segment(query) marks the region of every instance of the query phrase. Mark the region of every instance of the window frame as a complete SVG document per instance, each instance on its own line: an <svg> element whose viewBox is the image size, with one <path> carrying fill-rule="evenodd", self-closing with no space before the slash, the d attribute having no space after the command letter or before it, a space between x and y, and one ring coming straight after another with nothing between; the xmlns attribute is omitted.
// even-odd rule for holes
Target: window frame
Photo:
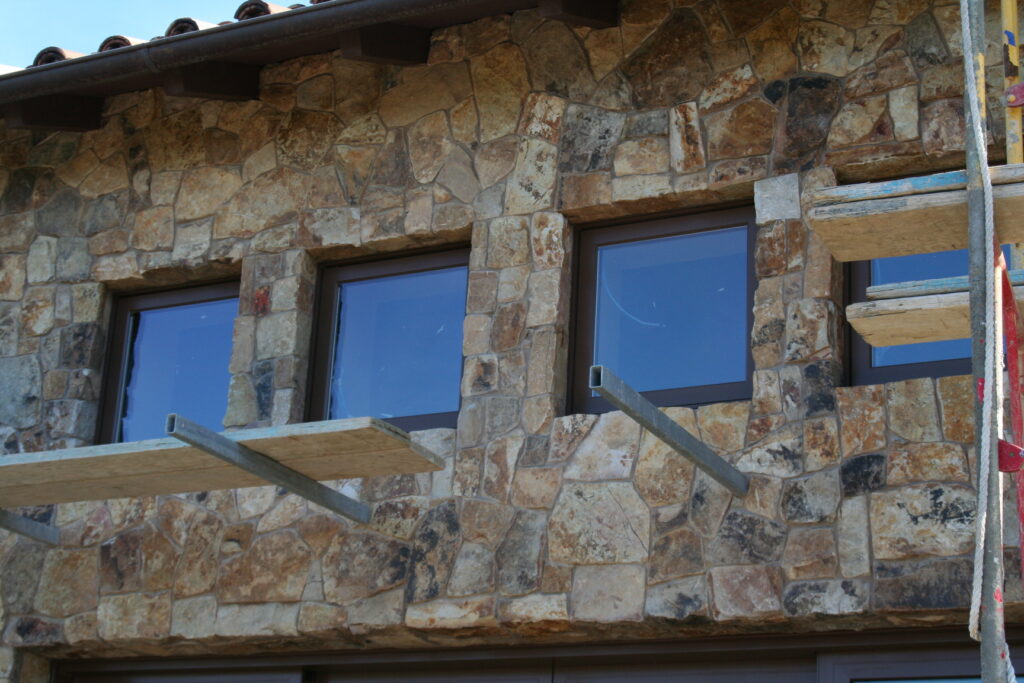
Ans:
<svg viewBox="0 0 1024 683"><path fill-rule="evenodd" d="M340 288L342 284L385 277L425 272L459 266L469 267L470 248L466 245L450 249L322 266L319 275L309 374L306 421L329 420L330 388L334 367L334 353L340 321L339 304ZM406 431L440 428L455 428L462 400L461 389L458 389L459 407L454 411L387 418L379 418ZM460 343L459 354L464 359L463 348Z"/></svg>
<svg viewBox="0 0 1024 683"><path fill-rule="evenodd" d="M884 366L872 366L871 348L847 321L849 368L849 383L854 386L869 385L927 377L932 378L967 374L971 373L971 357ZM868 301L866 291L871 282L871 260L850 262L847 272L847 304L860 303Z"/></svg>
<svg viewBox="0 0 1024 683"><path fill-rule="evenodd" d="M145 311L202 303L240 297L240 283L237 279L214 283L120 295L113 300L111 321L108 327L111 335L107 346L108 350L102 383L98 432L98 443L110 444L120 442L120 428L132 347L131 340L134 330L135 314Z"/></svg>
<svg viewBox="0 0 1024 683"><path fill-rule="evenodd" d="M754 294L758 281L756 274L754 253L758 230L753 205L690 213L626 224L600 225L582 227L577 231L573 293L573 319L571 328L569 394L570 413L599 414L616 410L606 399L591 396L588 384L595 334L596 295L597 251L599 247L695 233L746 225L747 235L746 360L745 379L737 382L647 391L641 394L657 406L692 406L750 399L752 395L752 379L754 366L751 335L754 321Z"/></svg>

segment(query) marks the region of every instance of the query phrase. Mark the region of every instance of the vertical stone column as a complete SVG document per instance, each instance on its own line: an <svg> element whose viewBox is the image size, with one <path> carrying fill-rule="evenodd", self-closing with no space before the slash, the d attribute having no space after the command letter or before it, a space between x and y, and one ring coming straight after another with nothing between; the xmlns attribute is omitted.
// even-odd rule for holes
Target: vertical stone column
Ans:
<svg viewBox="0 0 1024 683"><path fill-rule="evenodd" d="M233 349L230 370L232 374L227 410L224 420L225 427L280 425L303 420L316 272L315 264L305 251L293 250L274 254L258 254L247 257L243 263L238 317L235 322Z"/></svg>

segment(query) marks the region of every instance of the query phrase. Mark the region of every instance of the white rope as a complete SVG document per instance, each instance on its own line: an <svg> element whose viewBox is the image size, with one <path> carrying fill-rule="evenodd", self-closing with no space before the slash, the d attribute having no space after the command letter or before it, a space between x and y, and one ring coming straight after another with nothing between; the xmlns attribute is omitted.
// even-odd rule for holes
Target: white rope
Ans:
<svg viewBox="0 0 1024 683"><path fill-rule="evenodd" d="M984 380L981 434L978 456L979 470L977 485L978 497L977 525L969 627L971 637L980 641L979 624L983 591L985 531L989 495L1002 496L1002 473L998 477L999 491L988 491L989 474L993 465L991 456L993 449L991 438L994 425L1000 439L1003 433L1002 406L1002 370L1000 366L1002 338L1001 301L1002 290L1001 283L996 281L994 215L991 178L989 174L985 131L981 124L981 112L978 94L978 85L973 63L974 49L968 0L960 0L961 29L964 46L966 94L973 133L973 142L979 165L984 171L982 181L984 206L985 250L985 335ZM1001 646L1009 681L1017 683L1005 639Z"/></svg>

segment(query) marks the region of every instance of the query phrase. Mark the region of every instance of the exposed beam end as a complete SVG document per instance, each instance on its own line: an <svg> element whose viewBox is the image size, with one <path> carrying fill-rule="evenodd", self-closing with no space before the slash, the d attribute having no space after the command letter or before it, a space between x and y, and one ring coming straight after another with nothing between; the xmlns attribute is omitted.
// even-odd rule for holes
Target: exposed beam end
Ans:
<svg viewBox="0 0 1024 683"><path fill-rule="evenodd" d="M71 95L45 95L14 103L6 106L6 124L9 129L28 129L40 131L87 131L102 128L102 114L104 101L102 97Z"/></svg>
<svg viewBox="0 0 1024 683"><path fill-rule="evenodd" d="M578 25L587 26L595 28L609 28L617 25L619 17L617 0L540 0L540 14L546 18L555 19Z"/></svg>
<svg viewBox="0 0 1024 683"><path fill-rule="evenodd" d="M211 62L192 65L175 70L169 73L164 83L165 90L169 95L236 101L255 100L259 99L259 76L261 67L257 65L219 62Z"/></svg>
<svg viewBox="0 0 1024 683"><path fill-rule="evenodd" d="M430 31L425 28L384 23L342 32L340 46L342 55L349 59L378 63L400 65L411 65L427 63L430 46Z"/></svg>

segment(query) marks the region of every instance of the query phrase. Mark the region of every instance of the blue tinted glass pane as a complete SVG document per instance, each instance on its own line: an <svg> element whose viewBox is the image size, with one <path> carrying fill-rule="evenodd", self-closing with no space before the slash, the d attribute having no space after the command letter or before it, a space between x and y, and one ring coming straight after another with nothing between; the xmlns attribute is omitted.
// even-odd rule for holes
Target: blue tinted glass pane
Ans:
<svg viewBox="0 0 1024 683"><path fill-rule="evenodd" d="M967 250L954 250L943 252L876 259L871 262L871 285L960 276L967 274ZM877 367L965 358L970 354L970 339L942 341L872 348L872 365ZM1003 246L1004 254L1009 262L1008 246Z"/></svg>
<svg viewBox="0 0 1024 683"><path fill-rule="evenodd" d="M220 431L227 404L233 323L238 307L238 298L141 311L135 315L136 334L132 343L121 424L121 441L132 441L164 436L166 416L172 412L177 412L211 429Z"/></svg>
<svg viewBox="0 0 1024 683"><path fill-rule="evenodd" d="M746 380L748 347L747 316L747 228L731 228L599 247L598 254L594 363L605 365L639 391L689 387Z"/></svg>
<svg viewBox="0 0 1024 683"><path fill-rule="evenodd" d="M459 389L462 359L462 334L468 269L464 266L353 282L341 284L339 325L331 387L330 418L369 416L386 418L456 411L459 406Z"/></svg>

